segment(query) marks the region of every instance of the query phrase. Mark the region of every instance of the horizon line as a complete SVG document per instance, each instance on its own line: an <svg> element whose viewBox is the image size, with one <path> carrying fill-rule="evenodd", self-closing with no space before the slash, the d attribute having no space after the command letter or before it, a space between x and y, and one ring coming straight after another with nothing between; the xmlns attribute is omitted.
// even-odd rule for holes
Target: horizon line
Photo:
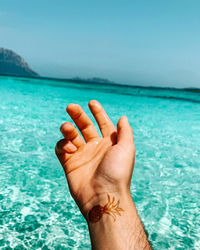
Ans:
<svg viewBox="0 0 200 250"><path fill-rule="evenodd" d="M76 77L72 78L63 78L44 76L26 76L10 74L4 74L0 73L0 77L4 76L11 77L23 78L40 79L63 82L70 81L76 83L80 83L95 84L107 86L109 85L121 87L139 88L144 89L154 89L169 90L186 91L191 92L200 93L200 88L194 87L179 88L175 87L170 87L152 86L153 85L145 86L128 84L126 83L124 84L120 82L116 82L112 81L102 78L102 81L96 81L93 79L101 79L101 77L85 78Z"/></svg>

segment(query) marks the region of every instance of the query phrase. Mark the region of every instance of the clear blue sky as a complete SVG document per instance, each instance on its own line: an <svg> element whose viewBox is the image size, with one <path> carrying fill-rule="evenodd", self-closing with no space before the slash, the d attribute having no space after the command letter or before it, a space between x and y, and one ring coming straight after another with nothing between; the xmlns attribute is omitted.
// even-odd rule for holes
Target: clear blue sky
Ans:
<svg viewBox="0 0 200 250"><path fill-rule="evenodd" d="M9 48L20 54L30 65L36 71L42 75L58 77L100 77L123 83L160 86L181 87L191 86L200 88L200 0L140 0L136 1L104 0L99 1L77 0L31 0L0 0L0 47Z"/></svg>

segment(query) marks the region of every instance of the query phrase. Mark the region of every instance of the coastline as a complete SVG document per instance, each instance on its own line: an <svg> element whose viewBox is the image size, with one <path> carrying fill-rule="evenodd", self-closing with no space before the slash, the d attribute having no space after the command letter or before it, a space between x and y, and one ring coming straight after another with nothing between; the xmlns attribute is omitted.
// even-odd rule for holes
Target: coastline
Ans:
<svg viewBox="0 0 200 250"><path fill-rule="evenodd" d="M0 77L9 77L30 79L46 80L60 82L70 82L88 84L92 84L104 86L113 86L122 87L143 89L162 90L169 90L182 91L191 92L200 93L200 88L191 87L185 88L166 87L150 86L142 86L135 84L137 85L124 84L110 81L106 82L100 81L95 81L91 79L85 79L67 78L60 78L41 76L24 76L14 75L4 74L0 74Z"/></svg>

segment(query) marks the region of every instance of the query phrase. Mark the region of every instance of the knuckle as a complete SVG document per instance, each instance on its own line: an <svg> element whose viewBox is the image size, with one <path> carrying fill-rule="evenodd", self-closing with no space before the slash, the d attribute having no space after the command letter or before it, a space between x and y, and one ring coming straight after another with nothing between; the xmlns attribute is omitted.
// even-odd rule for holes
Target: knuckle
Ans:
<svg viewBox="0 0 200 250"><path fill-rule="evenodd" d="M95 128L93 124L91 123L85 123L87 124L83 124L80 128L81 131L85 131L90 130Z"/></svg>
<svg viewBox="0 0 200 250"><path fill-rule="evenodd" d="M76 120L80 119L81 117L84 113L81 109L80 111L79 111L75 114L73 115L73 119Z"/></svg>

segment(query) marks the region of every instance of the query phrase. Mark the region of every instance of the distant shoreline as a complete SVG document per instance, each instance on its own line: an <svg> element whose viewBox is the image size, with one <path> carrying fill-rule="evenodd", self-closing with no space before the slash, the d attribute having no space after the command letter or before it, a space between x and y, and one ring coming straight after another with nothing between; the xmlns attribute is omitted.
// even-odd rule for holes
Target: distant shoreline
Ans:
<svg viewBox="0 0 200 250"><path fill-rule="evenodd" d="M83 83L92 84L96 84L104 86L109 86L109 85L113 86L124 87L133 88L148 89L167 90L186 91L191 92L200 93L200 88L184 88L166 87L148 86L133 85L127 84L118 83L110 81L108 82L99 81L95 81L91 79L87 79L63 78L48 77L36 76L24 76L14 75L4 74L0 74L0 77L13 77L20 78L37 79L55 81L66 82Z"/></svg>

